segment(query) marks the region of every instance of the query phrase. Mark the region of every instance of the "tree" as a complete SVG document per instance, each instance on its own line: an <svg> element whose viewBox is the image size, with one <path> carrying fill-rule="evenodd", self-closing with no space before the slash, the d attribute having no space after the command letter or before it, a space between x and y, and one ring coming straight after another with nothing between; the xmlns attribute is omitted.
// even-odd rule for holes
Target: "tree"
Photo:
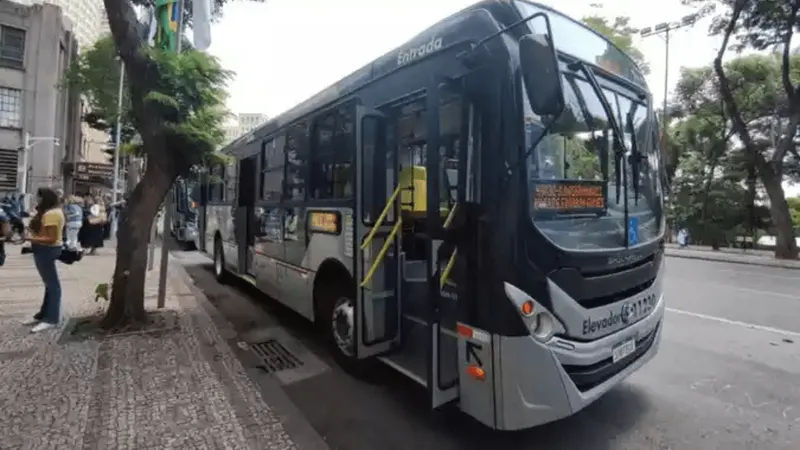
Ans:
<svg viewBox="0 0 800 450"><path fill-rule="evenodd" d="M122 111L118 111L118 106L120 65L115 46L109 35L100 39L90 48L82 52L77 60L72 63L67 72L65 82L71 88L82 94L88 110L83 117L83 121L92 128L101 131L111 133L115 130L117 119L121 117L121 143L128 143L136 134L130 115L130 97L128 91L123 91ZM104 151L112 158L114 152L112 148Z"/></svg>
<svg viewBox="0 0 800 450"><path fill-rule="evenodd" d="M793 197L791 198L787 198L787 202L789 206L793 225L795 229L800 228L800 197Z"/></svg>
<svg viewBox="0 0 800 450"><path fill-rule="evenodd" d="M725 174L735 180L748 180L747 195L736 208L743 224L748 224L748 231L769 227L769 222L764 216L764 208L757 205L758 195L753 162L743 146L732 139L736 134L732 122L728 118L719 80L712 65L698 68L683 69L669 109L675 123L671 131L671 157L668 161L668 170L675 174L677 183L685 182L681 178L691 174L704 173L706 186L693 197L674 197L679 201L691 201L705 209L715 207L708 204L712 199L717 179ZM747 126L754 130L755 141L765 156L772 148L770 134L781 92L780 73L780 60L773 55L765 54L754 54L736 58L727 62L724 68L732 82L734 98L741 107L741 115ZM714 229L713 215L709 210L708 215L702 214L695 216L698 221ZM696 172L687 169L684 159L690 155L696 163ZM787 164L787 175L795 175L797 163ZM794 56L793 66L800 67L800 59ZM682 163L673 167L675 157ZM793 161L787 156L787 163Z"/></svg>
<svg viewBox="0 0 800 450"><path fill-rule="evenodd" d="M147 48L141 36L141 27L132 6L153 4L151 0L104 0L113 42L119 56L124 63L129 99L129 117L141 140L140 150L146 157L145 174L129 197L125 217L119 228L116 264L112 282L113 289L107 314L101 325L105 327L113 327L144 320L144 289L149 231L159 207L170 187L178 176L189 174L193 168L207 160L224 140L222 128L226 115L223 105L225 100L224 87L230 76L213 57L189 48L180 54ZM216 11L222 7L227 0L215 0ZM186 11L187 19L191 19L191 11Z"/></svg>
<svg viewBox="0 0 800 450"><path fill-rule="evenodd" d="M639 30L630 25L630 17L624 16L620 16L610 19L596 14L588 16L582 18L582 21L589 27L603 35L633 59L642 73L646 76L649 72L649 66L642 52L633 44L633 37ZM591 4L593 8L598 9L602 8L602 4Z"/></svg>
<svg viewBox="0 0 800 450"><path fill-rule="evenodd" d="M785 173L785 163L788 157L800 158L796 149L796 140L800 118L800 79L792 74L791 39L800 26L798 15L800 0L684 0L685 3L697 6L700 13L713 16L710 34L722 36L720 48L713 62L713 69L719 83L719 91L724 102L726 114L752 166L763 184L769 199L771 216L776 232L776 243L775 256L779 258L798 259L798 249L794 236L790 212L782 186ZM739 50L750 48L757 50L781 48L778 91L773 99L771 115L765 120L758 120L749 124L743 111L746 107L736 95L737 81L726 69L723 59L728 49ZM777 124L774 138L770 143L763 134L764 127L775 126L769 124Z"/></svg>

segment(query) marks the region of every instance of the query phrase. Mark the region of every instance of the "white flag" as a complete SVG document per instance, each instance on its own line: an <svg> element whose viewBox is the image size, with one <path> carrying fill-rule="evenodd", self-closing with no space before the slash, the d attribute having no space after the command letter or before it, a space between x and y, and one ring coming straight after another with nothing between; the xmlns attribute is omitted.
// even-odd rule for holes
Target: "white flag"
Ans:
<svg viewBox="0 0 800 450"><path fill-rule="evenodd" d="M194 46L197 50L204 51L211 45L211 21L212 7L211 0L192 0L193 14L193 34Z"/></svg>

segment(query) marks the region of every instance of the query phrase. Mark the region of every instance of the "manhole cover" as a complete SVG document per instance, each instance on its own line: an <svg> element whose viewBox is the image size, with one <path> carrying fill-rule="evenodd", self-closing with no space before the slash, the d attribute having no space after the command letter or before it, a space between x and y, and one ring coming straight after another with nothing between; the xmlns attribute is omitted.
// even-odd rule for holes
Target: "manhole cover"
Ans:
<svg viewBox="0 0 800 450"><path fill-rule="evenodd" d="M261 343L251 344L251 348L264 364L263 368L266 372L271 373L279 372L285 370L294 369L303 365L303 362L282 345L279 341L273 339Z"/></svg>

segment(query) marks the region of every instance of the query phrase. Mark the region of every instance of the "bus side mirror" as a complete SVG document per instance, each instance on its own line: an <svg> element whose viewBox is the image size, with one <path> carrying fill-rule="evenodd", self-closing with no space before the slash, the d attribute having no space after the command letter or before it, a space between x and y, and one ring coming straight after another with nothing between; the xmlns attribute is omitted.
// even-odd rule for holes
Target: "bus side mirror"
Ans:
<svg viewBox="0 0 800 450"><path fill-rule="evenodd" d="M523 81L532 110L536 115L557 117L564 111L565 103L562 81L555 49L552 41L546 16L541 16L545 19L548 31L547 35L539 34L531 34L523 36L519 41L520 59Z"/></svg>

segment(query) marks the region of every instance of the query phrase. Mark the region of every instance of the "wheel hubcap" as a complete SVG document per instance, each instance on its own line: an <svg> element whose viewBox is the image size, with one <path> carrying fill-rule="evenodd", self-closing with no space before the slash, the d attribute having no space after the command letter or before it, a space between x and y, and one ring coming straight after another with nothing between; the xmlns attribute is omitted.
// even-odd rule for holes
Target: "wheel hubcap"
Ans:
<svg viewBox="0 0 800 450"><path fill-rule="evenodd" d="M332 318L332 328L334 340L339 348L346 356L354 356L354 341L353 337L354 325L354 308L351 300L347 298L342 297L337 300L334 308Z"/></svg>

